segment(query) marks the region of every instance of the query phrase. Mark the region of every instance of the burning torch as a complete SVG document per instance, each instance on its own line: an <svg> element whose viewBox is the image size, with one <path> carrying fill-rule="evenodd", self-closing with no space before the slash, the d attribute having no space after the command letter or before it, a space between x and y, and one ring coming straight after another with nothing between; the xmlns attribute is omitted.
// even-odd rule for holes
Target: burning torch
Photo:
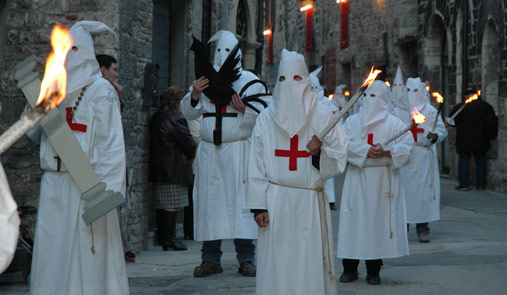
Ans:
<svg viewBox="0 0 507 295"><path fill-rule="evenodd" d="M373 66L367 78L360 88L348 102L345 106L340 112L320 133L318 137L321 141L330 131L347 113L354 105L365 91L373 82L379 73L383 72L380 70L374 70Z"/></svg>
<svg viewBox="0 0 507 295"><path fill-rule="evenodd" d="M381 147L385 150L387 150L386 148L388 144L400 137L407 132L421 124L426 121L426 117L419 112L416 107L414 107L414 111L411 112L412 116L412 123L400 132L394 136L383 143L381 143Z"/></svg>
<svg viewBox="0 0 507 295"><path fill-rule="evenodd" d="M64 66L68 51L72 48L72 39L65 29L57 25L51 35L51 40L53 51L49 56L47 60L44 78L43 78L36 107L31 110L28 114L18 121L0 136L0 155L16 142L22 136L40 122L45 115L65 98L66 91L67 77L66 71Z"/></svg>
<svg viewBox="0 0 507 295"><path fill-rule="evenodd" d="M440 93L436 92L432 92L432 95L435 99L439 105L438 111L432 126L432 132L430 133L434 133L438 119L442 111L443 107L444 98L443 97Z"/></svg>
<svg viewBox="0 0 507 295"><path fill-rule="evenodd" d="M452 117L447 117L445 118L447 123L453 126L455 126L455 122L454 120L457 115L470 103L473 101L477 100L481 94L481 90L478 90L478 92L474 94L466 100L464 104L454 113Z"/></svg>

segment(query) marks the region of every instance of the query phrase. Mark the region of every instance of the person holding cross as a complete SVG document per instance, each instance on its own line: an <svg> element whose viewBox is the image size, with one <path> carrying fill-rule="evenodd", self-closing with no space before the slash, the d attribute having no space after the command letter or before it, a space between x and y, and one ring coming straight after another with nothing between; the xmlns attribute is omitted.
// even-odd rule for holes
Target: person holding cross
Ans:
<svg viewBox="0 0 507 295"><path fill-rule="evenodd" d="M194 238L198 241L203 241L202 252L202 263L194 269L194 277L203 277L224 271L219 263L222 255L221 244L223 239L234 239L238 261L240 265L238 272L245 276L255 276L255 247L251 239L257 239L257 228L253 218L253 214L243 208L246 182L246 167L250 137L258 115L254 110L246 107L238 94L246 84L258 78L252 73L242 70L240 61L236 67L240 77L232 83L232 89L237 93L232 96L230 104L217 108L214 101L207 97L204 92L210 85L210 81L205 77L199 77L193 84L190 91L183 99L181 105L183 116L188 120L194 120L202 117L200 129L201 140L196 155L195 176L193 193L194 213ZM238 43L234 34L228 31L218 31L208 42L217 41L213 66L218 72ZM261 84L255 84L246 89L245 96L264 92ZM241 50L235 55L241 59Z"/></svg>
<svg viewBox="0 0 507 295"><path fill-rule="evenodd" d="M309 74L303 56L295 52L290 52L283 49L272 104L260 114L252 135L248 168L247 184L246 207L254 212L256 221L259 227L258 248L258 271L256 285L256 295L275 294L279 295L336 294L333 239L330 210L324 188L325 181L344 170L346 165L348 137L339 123L321 141L315 135L325 128L333 118L332 112L324 105L318 102L317 94L312 91Z"/></svg>
<svg viewBox="0 0 507 295"><path fill-rule="evenodd" d="M340 278L340 282L351 282L358 279L357 267L360 259L366 260L367 274L366 280L368 284L377 285L381 283L379 274L382 263L381 258L393 258L409 254L406 225L407 220L406 215L404 190L400 178L400 172L398 168L406 164L409 159L414 141L409 131L385 147L380 144L402 131L406 127L404 123L393 115L389 114L388 105L389 88L384 82L376 80L372 83L364 93L362 107L359 113L351 116L345 121L344 127L350 140L348 148L348 166L343 187L340 211L337 257L342 258L344 271Z"/></svg>

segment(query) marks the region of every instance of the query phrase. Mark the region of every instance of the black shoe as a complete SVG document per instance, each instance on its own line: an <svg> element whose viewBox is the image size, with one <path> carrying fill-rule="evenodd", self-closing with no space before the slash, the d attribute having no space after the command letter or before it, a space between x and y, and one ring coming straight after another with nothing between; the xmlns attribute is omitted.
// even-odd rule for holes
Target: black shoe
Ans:
<svg viewBox="0 0 507 295"><path fill-rule="evenodd" d="M200 266L197 266L194 270L194 274L193 272L194 277L206 277L213 274L217 273L221 273L224 271L223 270L220 264L216 264L212 262L207 261L203 261Z"/></svg>
<svg viewBox="0 0 507 295"><path fill-rule="evenodd" d="M334 202L330 203L330 210L337 210L337 209Z"/></svg>
<svg viewBox="0 0 507 295"><path fill-rule="evenodd" d="M455 188L455 190L462 191L467 191L470 189L467 187L459 186Z"/></svg>
<svg viewBox="0 0 507 295"><path fill-rule="evenodd" d="M379 274L373 275L367 275L366 280L368 284L373 285L379 285L381 284L381 280Z"/></svg>
<svg viewBox="0 0 507 295"><path fill-rule="evenodd" d="M241 263L240 262L240 266L238 269L238 273L248 277L255 277L256 275L256 267L253 263L252 261L245 261Z"/></svg>
<svg viewBox="0 0 507 295"><path fill-rule="evenodd" d="M167 246L171 248L176 251L180 251L187 250L187 249L186 245L185 245L176 239L174 238L170 240ZM166 251L168 250L163 250Z"/></svg>
<svg viewBox="0 0 507 295"><path fill-rule="evenodd" d="M344 272L340 277L340 282L346 283L351 282L352 282L358 279L358 274L357 272L353 273L349 272Z"/></svg>

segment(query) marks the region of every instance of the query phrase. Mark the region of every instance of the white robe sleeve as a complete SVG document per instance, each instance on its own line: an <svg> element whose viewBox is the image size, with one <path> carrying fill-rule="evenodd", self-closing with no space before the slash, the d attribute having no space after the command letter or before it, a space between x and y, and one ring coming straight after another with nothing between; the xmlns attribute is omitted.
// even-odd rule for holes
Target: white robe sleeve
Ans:
<svg viewBox="0 0 507 295"><path fill-rule="evenodd" d="M11 262L15 252L18 238L20 220L17 211L17 206L10 191L5 173L1 164L0 165L0 242L0 274L8 267Z"/></svg>
<svg viewBox="0 0 507 295"><path fill-rule="evenodd" d="M266 174L266 170L264 162L264 156L263 152L264 148L264 144L262 136L264 131L263 124L258 122L254 128L249 151L246 189L245 208L250 209L267 209L267 191L269 183Z"/></svg>
<svg viewBox="0 0 507 295"><path fill-rule="evenodd" d="M347 155L348 151L349 139L346 133L341 125L337 124L326 137L321 150L320 163L320 180L325 180L330 178L339 173L342 173L345 169L347 162Z"/></svg>
<svg viewBox="0 0 507 295"><path fill-rule="evenodd" d="M37 144L40 144L41 138L41 134L42 128L40 122L33 127L33 128L29 130L26 134L31 140ZM28 103L27 103L24 110L20 116L20 118L24 117L28 112L32 110L32 109Z"/></svg>
<svg viewBox="0 0 507 295"><path fill-rule="evenodd" d="M96 124L94 138L95 143L93 147L94 153L98 158L98 160L94 167L96 173L100 180L106 183L107 189L125 194L126 186L126 166L125 149L123 131L120 109L120 103L117 94L112 87L107 90L105 96L100 98L94 106L93 109L95 116Z"/></svg>
<svg viewBox="0 0 507 295"><path fill-rule="evenodd" d="M442 119L440 115L439 117L435 128L435 133L439 136L434 144L438 144L444 141L448 134Z"/></svg>
<svg viewBox="0 0 507 295"><path fill-rule="evenodd" d="M349 137L348 148L348 162L352 165L359 167L363 167L367 157L368 152L371 146L364 142L355 140L354 138L353 127L350 120L346 120L344 125L345 131Z"/></svg>
<svg viewBox="0 0 507 295"><path fill-rule="evenodd" d="M410 156L414 142L413 136L410 131L405 133L394 141L394 143L389 144L389 150L391 154L393 166L396 168L398 168L406 164L410 160ZM405 126L400 120L396 126L392 126L393 130L396 130L395 133L400 132Z"/></svg>
<svg viewBox="0 0 507 295"><path fill-rule="evenodd" d="M247 106L241 122L240 124L240 128L243 128L250 129L254 126L259 113L258 113L249 107ZM251 86L254 90L248 92L247 96L250 95L260 93L264 93L264 89L262 85L256 84L255 84ZM250 102L250 104L256 108L261 112L265 109L263 105L257 102ZM260 99L264 101L269 105L270 101L270 97L259 97Z"/></svg>
<svg viewBox="0 0 507 295"><path fill-rule="evenodd" d="M203 98L203 94L202 92L199 98L198 104L194 107L191 105L191 95L193 87L190 87L190 91L185 95L181 102L181 107L182 113L186 120L188 121L192 120L196 120L200 118L204 111L202 102Z"/></svg>

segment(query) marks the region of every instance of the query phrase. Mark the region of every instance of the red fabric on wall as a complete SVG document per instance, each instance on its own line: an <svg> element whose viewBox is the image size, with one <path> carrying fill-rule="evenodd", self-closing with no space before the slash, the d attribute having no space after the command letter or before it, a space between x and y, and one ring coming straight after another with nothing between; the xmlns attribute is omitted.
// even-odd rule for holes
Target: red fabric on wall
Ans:
<svg viewBox="0 0 507 295"><path fill-rule="evenodd" d="M311 52L312 50L312 34L313 12L313 8L307 9L306 12L306 52Z"/></svg>
<svg viewBox="0 0 507 295"><path fill-rule="evenodd" d="M340 17L341 22L340 29L340 48L345 48L349 46L349 3L348 1L346 2L341 4Z"/></svg>

